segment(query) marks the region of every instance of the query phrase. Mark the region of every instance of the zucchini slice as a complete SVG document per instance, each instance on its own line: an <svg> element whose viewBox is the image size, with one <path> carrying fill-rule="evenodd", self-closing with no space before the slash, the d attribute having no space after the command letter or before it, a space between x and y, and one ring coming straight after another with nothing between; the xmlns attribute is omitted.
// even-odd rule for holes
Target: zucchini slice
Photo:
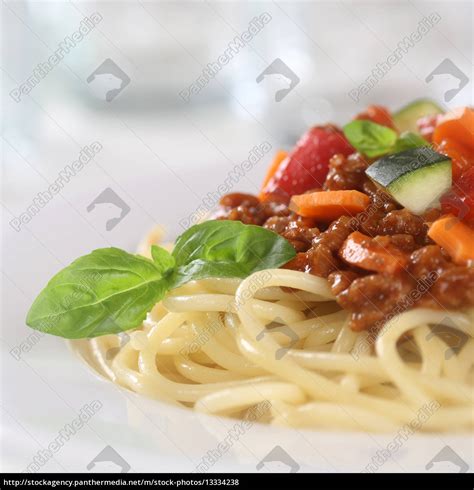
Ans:
<svg viewBox="0 0 474 490"><path fill-rule="evenodd" d="M439 207L439 199L452 185L452 161L444 155L438 153L427 147L419 147L380 158L366 169L366 173L374 182L383 187L403 206L415 214L421 214L431 208Z"/></svg>
<svg viewBox="0 0 474 490"><path fill-rule="evenodd" d="M417 126L416 124L417 120L425 116L440 114L444 112L436 103L428 99L420 99L412 102L393 114L393 120L397 129L401 132L407 131L418 132Z"/></svg>

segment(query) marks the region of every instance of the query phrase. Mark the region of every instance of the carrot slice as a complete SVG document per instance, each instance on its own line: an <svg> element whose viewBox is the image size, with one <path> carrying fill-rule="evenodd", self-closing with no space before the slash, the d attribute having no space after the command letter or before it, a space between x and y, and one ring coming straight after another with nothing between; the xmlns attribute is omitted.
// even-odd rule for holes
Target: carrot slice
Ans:
<svg viewBox="0 0 474 490"><path fill-rule="evenodd" d="M440 117L440 119L434 131L433 137L433 141L435 144L439 144L446 139L451 139L466 146L474 152L474 110L468 107L460 107L462 108L455 109Z"/></svg>
<svg viewBox="0 0 474 490"><path fill-rule="evenodd" d="M388 236L381 236L374 239L357 231L355 231L348 236L343 245L339 253L342 259L350 264L369 271L394 273L405 267L408 263L408 256L392 245Z"/></svg>
<svg viewBox="0 0 474 490"><path fill-rule="evenodd" d="M364 193L354 190L341 190L337 191L322 191L293 196L290 202L290 209L303 217L310 217L324 221L331 221L343 215L354 215L364 210L370 203L370 198Z"/></svg>
<svg viewBox="0 0 474 490"><path fill-rule="evenodd" d="M474 229L465 224L453 215L450 214L442 217L434 222L433 222L428 231L428 235L432 240L445 249L455 262L463 265L470 261L474 261Z"/></svg>
<svg viewBox="0 0 474 490"><path fill-rule="evenodd" d="M283 150L279 150L276 154L271 164L268 169L262 184L261 189L259 196L260 199L263 200L264 196L263 190L267 184L274 175L283 160L288 156L288 152Z"/></svg>

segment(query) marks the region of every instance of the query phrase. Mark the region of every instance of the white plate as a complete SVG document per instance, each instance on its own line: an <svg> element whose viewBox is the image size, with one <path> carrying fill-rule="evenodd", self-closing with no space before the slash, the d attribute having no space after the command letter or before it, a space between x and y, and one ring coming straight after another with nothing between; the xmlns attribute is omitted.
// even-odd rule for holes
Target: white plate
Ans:
<svg viewBox="0 0 474 490"><path fill-rule="evenodd" d="M199 471L206 468L203 458L207 461L207 471L224 472L257 472L257 465L278 445L286 453L284 460L295 465L298 471L331 472L364 471L374 457L379 461L373 468L378 472L424 472L429 461L448 445L473 469L473 448L471 435L442 434L432 435L412 435L405 439L402 430L397 434L344 433L276 428L257 423L247 427L235 420L209 416L137 395L104 379L81 358L86 351L75 348L77 357L60 338L41 337L19 361L4 351L3 428L3 471L22 471L32 463L35 455L56 440L62 441L58 450L35 468L41 472L88 471L88 465L108 446L113 448L112 458L134 472ZM93 400L99 400L102 406L82 427L61 438L60 430L70 425L85 406L93 407ZM283 462L267 462L259 471L288 471L292 468ZM109 461L96 464L90 471L118 471L118 467ZM458 471L458 467L450 463L441 462L432 466L431 471ZM398 450L389 454L382 450L395 441L399 441Z"/></svg>
<svg viewBox="0 0 474 490"><path fill-rule="evenodd" d="M274 471L357 472L362 471L389 472L427 471L427 464L430 471L458 471L458 466L442 459L443 454L453 457L447 446L454 450L458 456L463 455L466 463L472 467L472 439L467 435L444 434L440 435L421 435L411 433L406 427L393 434L375 434L359 432L339 432L278 428L256 422L246 425L240 421L201 414L160 401L146 398L111 383L101 369L87 341L70 341L69 345L83 363L88 365L97 383L103 386L103 393L119 394L126 409L126 428L141 433L150 435L150 429L158 435L153 440L157 454L166 454L182 461L180 471ZM442 450L441 460L431 466L429 462Z"/></svg>

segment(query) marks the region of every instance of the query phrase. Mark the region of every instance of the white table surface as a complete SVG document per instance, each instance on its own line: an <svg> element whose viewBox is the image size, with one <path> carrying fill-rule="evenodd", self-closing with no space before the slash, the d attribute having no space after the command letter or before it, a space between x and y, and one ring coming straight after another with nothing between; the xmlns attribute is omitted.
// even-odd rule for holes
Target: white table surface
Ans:
<svg viewBox="0 0 474 490"><path fill-rule="evenodd" d="M183 8L181 22L166 4L145 4L150 11L130 4L76 2L80 12L62 2L56 4L9 2L3 9L3 40L2 225L2 371L1 464L5 471L22 471L40 448L46 446L85 403L97 398L104 401L104 408L40 471L85 471L86 464L106 444L112 445L132 466L133 471L191 471L204 450L216 441L212 431L200 428L201 441L179 430L191 427L194 419L138 401L93 377L71 354L61 338L43 337L17 360L10 351L31 340L31 331L23 322L30 304L49 278L76 257L95 248L112 245L132 250L149 228L158 223L166 228L170 240L182 231L178 223L196 209L208 192L215 191L234 165L246 159L251 148L266 140L276 149L287 144L306 125L328 119L339 121L373 101L386 101L393 108L424 94L441 99L447 83L426 84L423 77L446 55L470 75L472 53L469 16L473 8L467 2L415 3L411 6L370 2L340 7L327 2L309 5L310 15L296 5L256 4L241 12L214 4L215 10L197 13L213 27L194 39L186 37L196 24ZM258 428L214 466L216 471L236 470L253 471L257 460L274 442L283 441L301 454L303 470L359 471L383 441L364 434L359 440L330 435L303 435ZM274 14L268 33L257 39L222 76L221 80L206 88L195 105L181 105L173 110L177 92L200 73L195 61L213 60L237 30L242 30L262 5ZM82 14L99 10L105 15L99 29L18 104L8 95L50 51L62 37L75 28ZM374 62L387 56L402 34L416 27L420 12L440 11L443 21L357 105L348 98L346 93L368 73ZM8 223L25 211L37 193L46 189L63 167L78 158L80 148L98 140L104 149L18 232ZM285 56L306 75L298 89L276 106L271 94L258 92L251 77L276 56ZM384 465L382 471L423 470L423 462L447 442L458 449L472 465L472 445L465 438L438 436L408 443L398 455ZM109 55L131 74L131 84L111 104L93 99L84 80L91 70ZM111 231L106 231L105 222L113 211L105 205L88 214L86 207L103 189L110 187L130 206L131 212ZM237 188L255 193L272 155L267 155L241 181ZM366 449L354 457L337 449L346 442ZM165 68L156 69L161 51L171 74L167 83L160 74ZM472 96L471 84L450 105L466 104ZM308 57L318 62L309 68L304 62ZM410 451L422 456L410 460ZM153 100L153 89L160 94Z"/></svg>

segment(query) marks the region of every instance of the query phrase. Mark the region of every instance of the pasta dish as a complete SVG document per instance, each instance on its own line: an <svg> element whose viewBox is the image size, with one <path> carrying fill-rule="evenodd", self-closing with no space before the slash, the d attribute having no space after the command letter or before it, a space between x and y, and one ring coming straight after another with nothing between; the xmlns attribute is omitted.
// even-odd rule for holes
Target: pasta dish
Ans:
<svg viewBox="0 0 474 490"><path fill-rule="evenodd" d="M189 228L167 249L153 233L145 241L138 256L116 248L99 249L78 259L54 276L32 305L26 321L30 327L70 339L87 339L94 357L111 381L143 395L188 407L200 412L246 419L258 409L258 421L281 426L381 432L395 431L424 412L415 429L425 432L470 431L474 423L474 109L465 107L445 113L430 100L419 100L392 114L382 106L372 106L341 128L333 125L311 127L290 151L277 151L257 196L235 192L221 197L219 206L210 218Z"/></svg>

